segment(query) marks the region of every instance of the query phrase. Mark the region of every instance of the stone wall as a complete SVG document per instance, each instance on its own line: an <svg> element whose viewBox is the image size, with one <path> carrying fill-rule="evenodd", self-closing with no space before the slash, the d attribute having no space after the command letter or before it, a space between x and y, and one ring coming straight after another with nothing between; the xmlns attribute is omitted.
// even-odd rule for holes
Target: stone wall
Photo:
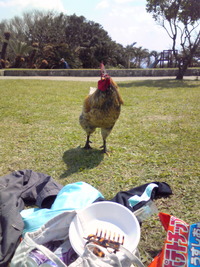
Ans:
<svg viewBox="0 0 200 267"><path fill-rule="evenodd" d="M92 69L80 69L82 70L77 69L57 70L18 70L6 69L0 71L0 75L7 76L62 76L83 77L99 77L100 75L100 70ZM108 74L113 77L157 77L172 76L176 76L178 71L177 69L127 69L113 70L109 69ZM200 68L198 69L188 69L185 75L186 76L200 76Z"/></svg>

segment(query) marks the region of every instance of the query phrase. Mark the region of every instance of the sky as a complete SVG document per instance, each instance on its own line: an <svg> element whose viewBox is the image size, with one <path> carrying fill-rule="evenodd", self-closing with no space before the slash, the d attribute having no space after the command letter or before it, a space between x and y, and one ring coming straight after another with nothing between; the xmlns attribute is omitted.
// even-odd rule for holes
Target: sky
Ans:
<svg viewBox="0 0 200 267"><path fill-rule="evenodd" d="M61 12L67 15L71 15L75 14L78 16L83 16L88 20L99 23L112 39L114 41L121 44L125 47L136 42L136 47L142 46L150 51L155 50L159 52L171 48L171 40L164 29L155 22L151 14L146 13L146 0L0 0L0 21L13 18L15 16L21 16L25 12L30 12L34 9Z"/></svg>

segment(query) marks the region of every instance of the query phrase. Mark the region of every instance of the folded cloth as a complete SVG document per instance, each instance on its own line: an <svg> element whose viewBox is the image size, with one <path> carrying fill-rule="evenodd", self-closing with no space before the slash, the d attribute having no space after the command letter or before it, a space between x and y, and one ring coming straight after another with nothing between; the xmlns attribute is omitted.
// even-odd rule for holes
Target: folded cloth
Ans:
<svg viewBox="0 0 200 267"><path fill-rule="evenodd" d="M128 200L131 207L133 207L139 203L143 201L149 201L151 199L151 195L154 188L158 187L158 185L154 183L150 183L149 186L148 184L144 192L141 196L135 195L129 198Z"/></svg>
<svg viewBox="0 0 200 267"><path fill-rule="evenodd" d="M163 182L154 182L150 183L147 183L137 187L131 189L127 191L121 191L116 194L110 201L113 201L123 205L128 208L133 212L137 210L143 206L148 202L150 197L151 201L152 200L163 197L169 197L172 193L172 191L170 187L167 183ZM130 205L131 198L132 200L135 195L138 200L140 201L135 202L135 205ZM149 199L148 196L146 199L140 196L145 196L148 191ZM105 201L105 199L101 198L100 198L95 201Z"/></svg>
<svg viewBox="0 0 200 267"><path fill-rule="evenodd" d="M78 182L70 184L63 187L58 194L55 200L50 209L44 209L34 208L23 210L21 213L22 218L24 223L24 227L23 234L27 232L31 232L35 231L49 220L53 218L59 214L65 211L76 210L81 209L94 202L99 197L103 198L103 195L96 189L90 185L84 182Z"/></svg>

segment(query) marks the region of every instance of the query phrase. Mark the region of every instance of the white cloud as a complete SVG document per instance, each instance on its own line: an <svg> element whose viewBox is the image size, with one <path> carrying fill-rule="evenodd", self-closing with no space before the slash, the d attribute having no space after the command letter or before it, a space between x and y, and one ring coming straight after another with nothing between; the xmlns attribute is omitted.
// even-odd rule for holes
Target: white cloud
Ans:
<svg viewBox="0 0 200 267"><path fill-rule="evenodd" d="M110 5L108 0L103 0L101 1L97 4L96 9L104 9L109 7Z"/></svg>
<svg viewBox="0 0 200 267"><path fill-rule="evenodd" d="M13 6L14 5L14 1L7 1L1 0L0 3L0 7L6 7Z"/></svg>
<svg viewBox="0 0 200 267"><path fill-rule="evenodd" d="M113 1L119 4L123 4L126 3L135 2L135 0L115 0Z"/></svg>
<svg viewBox="0 0 200 267"><path fill-rule="evenodd" d="M26 6L27 7L32 6L34 8L40 8L49 10L50 9L54 9L59 11L63 11L64 9L64 7L61 0L41 0L43 1L39 0L27 0L29 1L20 0L21 2L25 2Z"/></svg>
<svg viewBox="0 0 200 267"><path fill-rule="evenodd" d="M14 8L18 10L25 9L38 9L42 8L43 9L50 10L54 9L60 11L64 11L64 7L61 0L56 0L58 1L52 0L25 0L27 1L21 0L9 0L7 1L0 1L0 6L5 8L6 7Z"/></svg>
<svg viewBox="0 0 200 267"><path fill-rule="evenodd" d="M137 2L138 0L103 0L99 1L99 2L96 7L98 9L102 9L110 7L112 8L116 6L120 6L118 7L123 8L122 4L123 5L124 4ZM140 1L142 0L139 0Z"/></svg>

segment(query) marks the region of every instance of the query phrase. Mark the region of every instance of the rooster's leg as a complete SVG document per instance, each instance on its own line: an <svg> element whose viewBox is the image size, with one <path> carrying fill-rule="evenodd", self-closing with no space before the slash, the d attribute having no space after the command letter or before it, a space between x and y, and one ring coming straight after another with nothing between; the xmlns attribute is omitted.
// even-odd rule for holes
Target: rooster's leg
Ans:
<svg viewBox="0 0 200 267"><path fill-rule="evenodd" d="M87 135L86 143L85 144L84 149L91 149L92 147L91 148L90 143L93 143L89 140L90 136L91 135Z"/></svg>
<svg viewBox="0 0 200 267"><path fill-rule="evenodd" d="M102 152L107 154L106 139L110 133L113 127L114 126L107 128L101 128L101 132L103 141L103 146L100 147L103 148Z"/></svg>
<svg viewBox="0 0 200 267"><path fill-rule="evenodd" d="M105 153L107 153L106 140L103 140L103 146L100 147L103 148L102 152Z"/></svg>

